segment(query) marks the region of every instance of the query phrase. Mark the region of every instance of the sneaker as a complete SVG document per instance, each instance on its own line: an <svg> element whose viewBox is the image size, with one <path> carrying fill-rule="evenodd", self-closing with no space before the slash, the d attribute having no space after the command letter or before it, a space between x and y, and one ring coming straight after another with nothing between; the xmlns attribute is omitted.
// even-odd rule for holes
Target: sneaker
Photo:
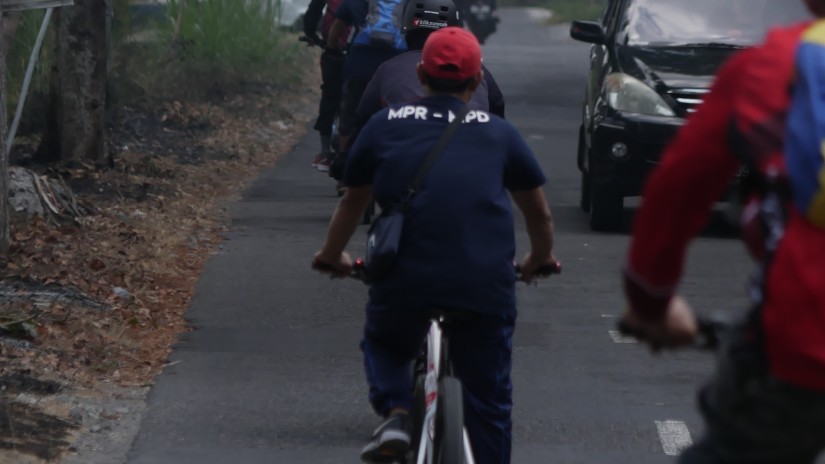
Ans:
<svg viewBox="0 0 825 464"><path fill-rule="evenodd" d="M311 167L316 168L317 168L318 164L326 159L326 156L322 153L318 153L311 163Z"/></svg>
<svg viewBox="0 0 825 464"><path fill-rule="evenodd" d="M324 159L319 160L315 166L318 171L323 172L329 172L331 163L333 162L331 160L327 158L322 158Z"/></svg>
<svg viewBox="0 0 825 464"><path fill-rule="evenodd" d="M412 420L407 414L398 414L390 417L376 429L369 443L363 449L361 453L361 458L364 463L373 464L384 464L403 461L410 448L412 432Z"/></svg>

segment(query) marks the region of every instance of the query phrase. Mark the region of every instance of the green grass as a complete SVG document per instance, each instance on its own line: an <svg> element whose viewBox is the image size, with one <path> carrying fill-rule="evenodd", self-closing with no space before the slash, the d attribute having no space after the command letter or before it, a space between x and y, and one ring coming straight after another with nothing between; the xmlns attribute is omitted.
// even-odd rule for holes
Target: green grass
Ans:
<svg viewBox="0 0 825 464"><path fill-rule="evenodd" d="M137 41L126 41L118 52L118 98L125 103L140 97L155 99L203 99L232 92L234 88L253 83L287 85L299 82L311 63L294 35L281 29L278 24L278 0L187 0L179 33L175 32L181 0L171 0L165 11L140 20L140 30L130 31L142 38Z"/></svg>
<svg viewBox="0 0 825 464"><path fill-rule="evenodd" d="M177 43L179 56L185 61L186 66L194 71L215 73L216 79L225 78L251 80L282 78L283 71L289 69L289 61L296 56L298 43L278 26L278 0L202 0L197 2L187 2ZM172 0L169 5L168 17L161 30L161 35L167 42L172 40L175 21L178 15L179 0Z"/></svg>
<svg viewBox="0 0 825 464"><path fill-rule="evenodd" d="M578 19L583 20L591 20L599 18L603 12L606 2L605 0L502 0L502 5L511 6L534 7L539 7L546 8L553 11L554 15L550 20L551 23L563 23Z"/></svg>
<svg viewBox="0 0 825 464"><path fill-rule="evenodd" d="M134 18L130 12L129 0L113 0L114 15L110 39L112 72L109 76L109 103L116 105L143 101L205 99L216 90L231 91L232 85L249 83L288 84L298 82L312 63L294 35L280 28L277 21L279 0L188 0L184 12L180 35L173 35L178 14L179 0L172 0L166 8L155 11L148 17L143 10ZM44 15L43 9L24 12L18 30L10 44L7 59L7 111L11 119L16 104L28 61ZM54 51L54 32L56 24L53 18L35 70L20 132L39 132L42 128L42 114L48 95ZM133 40L136 34L151 38L138 43Z"/></svg>

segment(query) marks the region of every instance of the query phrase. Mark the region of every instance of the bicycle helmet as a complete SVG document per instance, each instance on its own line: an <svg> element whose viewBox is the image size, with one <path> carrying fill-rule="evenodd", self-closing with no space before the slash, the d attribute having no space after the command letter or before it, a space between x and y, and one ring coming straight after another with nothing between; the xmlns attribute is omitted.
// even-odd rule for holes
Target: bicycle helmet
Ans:
<svg viewBox="0 0 825 464"><path fill-rule="evenodd" d="M451 0L409 0L408 4L405 10L402 30L404 34L417 30L435 30L451 26L463 26L455 3Z"/></svg>

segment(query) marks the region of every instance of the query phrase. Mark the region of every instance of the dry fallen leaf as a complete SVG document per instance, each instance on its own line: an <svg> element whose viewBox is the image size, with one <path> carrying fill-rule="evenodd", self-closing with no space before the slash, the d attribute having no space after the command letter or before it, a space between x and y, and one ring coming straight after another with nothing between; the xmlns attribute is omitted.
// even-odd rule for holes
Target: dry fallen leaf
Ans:
<svg viewBox="0 0 825 464"><path fill-rule="evenodd" d="M94 258L89 265L89 268L94 271L97 272L101 271L106 268L106 267L105 263L101 260L97 258Z"/></svg>

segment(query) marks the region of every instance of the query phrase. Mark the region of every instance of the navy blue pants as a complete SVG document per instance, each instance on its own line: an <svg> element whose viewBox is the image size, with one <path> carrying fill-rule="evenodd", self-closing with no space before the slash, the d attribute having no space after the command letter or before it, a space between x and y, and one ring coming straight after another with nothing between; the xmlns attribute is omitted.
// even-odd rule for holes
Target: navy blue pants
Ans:
<svg viewBox="0 0 825 464"><path fill-rule="evenodd" d="M511 380L512 340L516 316L481 315L454 325L448 334L454 370L463 385L465 421L477 464L510 464L511 440L512 384ZM412 362L419 353L426 337L429 323L422 312L403 309L394 310L368 308L364 339L361 344L369 388L369 400L378 414L385 416L395 407L412 408Z"/></svg>

